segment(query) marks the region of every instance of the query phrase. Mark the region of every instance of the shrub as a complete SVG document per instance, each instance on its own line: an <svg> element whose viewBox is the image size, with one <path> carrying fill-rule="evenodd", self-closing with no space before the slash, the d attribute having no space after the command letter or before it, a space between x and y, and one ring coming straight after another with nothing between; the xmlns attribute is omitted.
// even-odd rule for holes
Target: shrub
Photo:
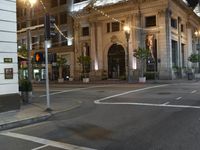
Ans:
<svg viewBox="0 0 200 150"><path fill-rule="evenodd" d="M19 89L20 91L24 91L27 92L32 91L32 83L27 79L22 79L19 84Z"/></svg>

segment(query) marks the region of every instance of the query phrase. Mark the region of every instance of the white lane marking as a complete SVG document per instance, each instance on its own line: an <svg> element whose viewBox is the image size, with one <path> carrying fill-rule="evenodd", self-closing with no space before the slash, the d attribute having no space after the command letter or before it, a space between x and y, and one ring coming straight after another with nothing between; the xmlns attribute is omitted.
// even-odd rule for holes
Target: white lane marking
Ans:
<svg viewBox="0 0 200 150"><path fill-rule="evenodd" d="M161 105L167 105L171 102L166 102Z"/></svg>
<svg viewBox="0 0 200 150"><path fill-rule="evenodd" d="M94 101L94 103L98 104L102 102L100 101L102 101L116 97L128 94L133 93L135 93L141 91L152 89L160 87L164 87L169 85L167 84L163 85L161 85L149 87L139 89L133 90L118 94L114 95L99 99Z"/></svg>
<svg viewBox="0 0 200 150"><path fill-rule="evenodd" d="M39 150L43 148L50 146L48 145L44 145L33 149L31 150Z"/></svg>
<svg viewBox="0 0 200 150"><path fill-rule="evenodd" d="M130 105L141 106L145 106L160 107L164 107L179 108L189 108L196 109L200 109L200 106L196 106L182 105L170 105L158 104L144 103L130 103L126 102L128 103L124 102L112 102L114 103L110 102L100 102L97 104L108 105Z"/></svg>
<svg viewBox="0 0 200 150"><path fill-rule="evenodd" d="M176 100L178 100L182 99L182 97L177 97Z"/></svg>
<svg viewBox="0 0 200 150"><path fill-rule="evenodd" d="M194 90L190 93L192 94L197 92L197 90Z"/></svg>
<svg viewBox="0 0 200 150"><path fill-rule="evenodd" d="M67 90L65 90L58 92L51 93L48 95L55 95L69 92L78 91L84 90L87 89L95 88L102 87L107 87L112 85L103 85L101 86L94 86L83 88L79 88ZM41 95L38 97L46 97L46 95Z"/></svg>
<svg viewBox="0 0 200 150"><path fill-rule="evenodd" d="M63 149L68 150L96 150L94 149L93 149L85 147L78 146L70 144L58 142L50 140L40 138L32 136L21 134L9 132L1 132L0 135L2 135L11 137L20 139L33 142L42 144L47 145L54 147Z"/></svg>

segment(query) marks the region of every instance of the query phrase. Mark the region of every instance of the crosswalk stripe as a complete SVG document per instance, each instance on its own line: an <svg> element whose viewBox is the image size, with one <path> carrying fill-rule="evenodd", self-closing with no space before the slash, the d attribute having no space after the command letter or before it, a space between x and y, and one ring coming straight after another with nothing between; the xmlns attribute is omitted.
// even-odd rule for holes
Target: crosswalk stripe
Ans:
<svg viewBox="0 0 200 150"><path fill-rule="evenodd" d="M0 135L8 136L11 137L20 139L33 142L42 144L54 147L63 149L68 150L95 150L95 149L79 146L73 145L71 144L58 142L50 140L45 139L32 136L21 134L10 132L1 132Z"/></svg>

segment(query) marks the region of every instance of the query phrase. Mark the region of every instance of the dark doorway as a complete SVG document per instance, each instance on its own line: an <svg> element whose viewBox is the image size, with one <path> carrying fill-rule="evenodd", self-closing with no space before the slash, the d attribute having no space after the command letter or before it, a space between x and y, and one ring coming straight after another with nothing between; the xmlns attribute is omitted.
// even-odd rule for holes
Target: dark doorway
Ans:
<svg viewBox="0 0 200 150"><path fill-rule="evenodd" d="M113 79L124 78L125 76L126 71L125 68L125 53L124 49L121 45L113 44L110 48L108 52L108 77Z"/></svg>

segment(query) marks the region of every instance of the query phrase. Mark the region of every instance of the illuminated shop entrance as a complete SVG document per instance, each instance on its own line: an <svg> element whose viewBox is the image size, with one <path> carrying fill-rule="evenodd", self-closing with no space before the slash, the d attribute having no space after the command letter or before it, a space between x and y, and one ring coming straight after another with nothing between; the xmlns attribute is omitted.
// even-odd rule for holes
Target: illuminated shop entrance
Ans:
<svg viewBox="0 0 200 150"><path fill-rule="evenodd" d="M110 48L108 52L108 77L113 79L117 79L121 78L121 79L125 77L125 51L123 47L121 45L113 44Z"/></svg>

